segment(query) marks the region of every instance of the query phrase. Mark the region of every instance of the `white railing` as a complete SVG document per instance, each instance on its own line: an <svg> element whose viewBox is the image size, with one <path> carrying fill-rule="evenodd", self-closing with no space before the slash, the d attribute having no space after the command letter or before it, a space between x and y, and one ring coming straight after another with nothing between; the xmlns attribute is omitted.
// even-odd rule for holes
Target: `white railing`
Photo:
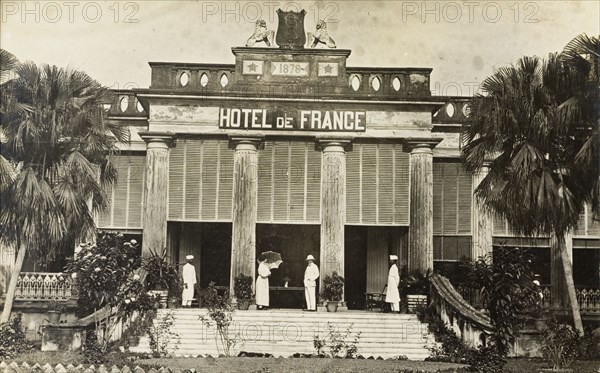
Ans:
<svg viewBox="0 0 600 373"><path fill-rule="evenodd" d="M72 283L71 278L60 273L26 272L21 272L17 281L17 285L15 295L15 300L66 300L71 299L73 295L72 290Z"/></svg>

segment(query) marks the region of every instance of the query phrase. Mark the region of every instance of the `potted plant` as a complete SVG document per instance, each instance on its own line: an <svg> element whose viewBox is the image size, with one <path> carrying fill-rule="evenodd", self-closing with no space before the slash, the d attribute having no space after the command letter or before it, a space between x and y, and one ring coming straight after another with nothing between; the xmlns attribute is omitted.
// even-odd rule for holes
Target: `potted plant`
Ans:
<svg viewBox="0 0 600 373"><path fill-rule="evenodd" d="M290 277L286 276L282 278L282 282L284 287L288 287L291 280Z"/></svg>
<svg viewBox="0 0 600 373"><path fill-rule="evenodd" d="M324 285L323 296L327 301L327 312L337 312L338 304L342 298L344 285L344 278L336 273L338 272L334 272L330 277L329 275L324 278Z"/></svg>
<svg viewBox="0 0 600 373"><path fill-rule="evenodd" d="M48 321L51 323L56 324L60 322L61 315L65 308L64 302L60 302L56 300L52 300L47 303Z"/></svg>
<svg viewBox="0 0 600 373"><path fill-rule="evenodd" d="M169 286L168 293L168 307L172 309L179 308L177 307L181 304L181 300L183 288L183 283L181 278L177 277Z"/></svg>
<svg viewBox="0 0 600 373"><path fill-rule="evenodd" d="M150 291L153 294L158 297L159 303L164 309L167 305L167 301L169 296L169 289L175 286L179 281L179 279L176 265L172 264L171 263L167 254L167 249L166 247L160 252L150 249L150 255L142 261L142 267L146 273L146 286Z"/></svg>
<svg viewBox="0 0 600 373"><path fill-rule="evenodd" d="M406 274L401 282L402 292L406 295L409 312L414 312L418 306L426 306L428 297L427 297L429 289L429 278L431 275L431 270L424 271L422 270L415 270Z"/></svg>
<svg viewBox="0 0 600 373"><path fill-rule="evenodd" d="M248 310L250 303L252 299L252 288L253 278L240 273L235 279L234 287L234 291L237 302L237 306L239 310Z"/></svg>

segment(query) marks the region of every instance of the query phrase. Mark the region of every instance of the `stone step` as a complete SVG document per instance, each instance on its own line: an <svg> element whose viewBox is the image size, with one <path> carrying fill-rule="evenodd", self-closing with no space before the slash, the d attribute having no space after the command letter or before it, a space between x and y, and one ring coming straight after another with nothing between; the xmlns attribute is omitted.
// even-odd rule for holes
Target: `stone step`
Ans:
<svg viewBox="0 0 600 373"><path fill-rule="evenodd" d="M388 358L404 355L411 359L422 360L430 355L427 346L436 345L427 330L427 324L420 323L414 314L386 314L374 312L360 312L352 311L332 313L324 312L303 312L299 310L273 310L263 311L250 310L234 312L233 321L230 331L234 333L240 333L246 338L245 342L238 344L234 350L259 353L268 353L278 356L288 357L297 353L310 354L316 353L313 344L315 332L323 338L328 334L330 324L339 332L343 332L350 326L350 335L346 340L349 344L354 340L354 336L359 332L358 350L360 355ZM214 339L214 326L206 327L199 318L208 314L206 309L193 308L191 309L159 310L158 318L168 313L173 313L174 323L170 331L180 336L171 340L170 346L174 346L177 340L179 348L173 354L177 356L220 355ZM142 337L138 346L131 349L135 352L150 352L148 337Z"/></svg>

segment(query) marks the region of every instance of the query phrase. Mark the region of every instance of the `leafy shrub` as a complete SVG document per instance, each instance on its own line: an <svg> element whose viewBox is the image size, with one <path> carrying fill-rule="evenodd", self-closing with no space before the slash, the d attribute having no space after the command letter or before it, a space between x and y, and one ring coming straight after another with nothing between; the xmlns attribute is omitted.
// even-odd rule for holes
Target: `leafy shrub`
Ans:
<svg viewBox="0 0 600 373"><path fill-rule="evenodd" d="M513 344L515 340L515 331L523 325L524 319L520 316L539 306L539 288L534 282L534 274L529 265L531 261L531 255L517 248L500 247L495 249L493 255L488 255L481 257L475 262L466 264L466 270L467 282L473 285L474 290L480 290L483 302L487 307L494 330L493 338L501 353L505 355Z"/></svg>
<svg viewBox="0 0 600 373"><path fill-rule="evenodd" d="M580 358L584 360L596 360L600 359L600 335L594 333L594 329L591 327L587 327L585 331L584 336L580 342L581 350L581 354Z"/></svg>
<svg viewBox="0 0 600 373"><path fill-rule="evenodd" d="M207 306L208 314L199 318L205 326L210 327L214 326L216 328L215 341L219 353L223 353L227 356L234 356L233 350L236 345L242 341L238 333L234 335L230 334L229 329L233 322L233 315L235 312L235 308L230 302L228 291L223 296L219 295L214 283L215 282L211 282L206 290L202 295L201 300L203 305Z"/></svg>
<svg viewBox="0 0 600 373"><path fill-rule="evenodd" d="M414 270L409 273L404 267L401 276L401 284L402 288L401 291L405 297L405 295L428 295L429 289L429 279L432 274L431 269L425 270Z"/></svg>
<svg viewBox="0 0 600 373"><path fill-rule="evenodd" d="M22 324L22 313L18 313L8 322L0 324L0 360L9 359L20 353L24 352L33 347L26 339Z"/></svg>
<svg viewBox="0 0 600 373"><path fill-rule="evenodd" d="M542 330L541 337L541 351L545 359L553 363L553 369L566 368L581 354L581 347L580 343L582 338L576 330L570 325L560 323L554 319L549 320L546 328Z"/></svg>
<svg viewBox="0 0 600 373"><path fill-rule="evenodd" d="M235 278L234 291L236 299L242 299L247 300L252 299L252 288L253 278L249 276L243 275L245 274L241 274Z"/></svg>
<svg viewBox="0 0 600 373"><path fill-rule="evenodd" d="M101 345L100 345L98 341L96 332L92 330L87 330L86 336L83 348L84 363L89 364L101 364L106 362L105 356L106 356Z"/></svg>
<svg viewBox="0 0 600 373"><path fill-rule="evenodd" d="M488 346L479 346L477 350L472 350L468 358L468 364L478 372L485 373L503 373L503 368L506 363L505 358L496 345L490 345Z"/></svg>
<svg viewBox="0 0 600 373"><path fill-rule="evenodd" d="M326 300L333 301L340 301L343 293L344 283L344 278L334 271L331 276L327 275L324 279L324 285L323 296Z"/></svg>
<svg viewBox="0 0 600 373"><path fill-rule="evenodd" d="M130 319L134 315L146 319L154 315L149 311L156 309L156 299L148 293L139 275L134 273L141 266L141 261L137 242L133 240L126 242L122 234L108 233L99 233L96 244L83 244L76 249L74 258L69 260L65 268L66 272L71 274L72 278L76 280L75 285L79 294L77 316L84 317L104 308L111 311L103 320L96 320L96 330L102 338L96 341L103 352L107 351L111 342L111 338L122 320ZM137 332L143 333L142 329ZM148 326L147 322L142 324Z"/></svg>
<svg viewBox="0 0 600 373"><path fill-rule="evenodd" d="M171 330L174 324L174 317L172 311L168 311L154 322L150 328L148 334L150 341L149 342L153 357L157 358L162 357L169 357L169 346L174 339L176 341L172 350L176 350L179 343L179 335Z"/></svg>
<svg viewBox="0 0 600 373"><path fill-rule="evenodd" d="M347 341L351 334L352 324L347 327L344 332L338 331L335 326L328 322L327 324L328 332L324 338L320 338L319 335L315 335L313 341L313 345L316 350L318 355L333 358L356 358L358 351L358 345L360 337L360 332L354 335L354 339L350 342Z"/></svg>
<svg viewBox="0 0 600 373"><path fill-rule="evenodd" d="M434 334L436 340L441 346L435 346L430 348L431 354L425 361L445 362L467 364L474 370L481 373L501 373L506 361L502 352L496 345L481 346L474 348L468 345L455 335L454 331L435 314L431 308L422 307L417 314L420 320L428 323L429 331Z"/></svg>

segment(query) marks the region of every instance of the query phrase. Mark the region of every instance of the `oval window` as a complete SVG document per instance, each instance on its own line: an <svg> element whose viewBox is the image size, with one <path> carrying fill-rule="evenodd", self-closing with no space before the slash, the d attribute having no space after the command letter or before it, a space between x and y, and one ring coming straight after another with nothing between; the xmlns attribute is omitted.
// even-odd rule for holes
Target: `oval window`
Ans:
<svg viewBox="0 0 600 373"><path fill-rule="evenodd" d="M374 77L371 82L372 87L374 91L378 91L379 90L381 86L381 82L379 78L380 77Z"/></svg>
<svg viewBox="0 0 600 373"><path fill-rule="evenodd" d="M209 80L208 77L206 73L202 73L200 80L200 84L202 87L206 87L207 85Z"/></svg>
<svg viewBox="0 0 600 373"><path fill-rule="evenodd" d="M119 107L121 111L121 112L125 112L127 109L129 104L129 100L128 96L122 96L119 103Z"/></svg>
<svg viewBox="0 0 600 373"><path fill-rule="evenodd" d="M453 104L452 103L448 103L446 107L446 113L448 116L449 117L453 117L455 113L455 108Z"/></svg>
<svg viewBox="0 0 600 373"><path fill-rule="evenodd" d="M180 83L182 87L186 87L189 82L189 75L187 72L183 72L180 76Z"/></svg>
<svg viewBox="0 0 600 373"><path fill-rule="evenodd" d="M227 86L229 82L229 79L225 73L223 73L220 80L220 83L223 88Z"/></svg>
<svg viewBox="0 0 600 373"><path fill-rule="evenodd" d="M395 77L392 82L392 86L395 91L399 91L401 87L401 83L399 78L397 77Z"/></svg>
<svg viewBox="0 0 600 373"><path fill-rule="evenodd" d="M358 91L358 90L360 87L360 78L356 75L354 75L351 79L351 86L354 91Z"/></svg>

